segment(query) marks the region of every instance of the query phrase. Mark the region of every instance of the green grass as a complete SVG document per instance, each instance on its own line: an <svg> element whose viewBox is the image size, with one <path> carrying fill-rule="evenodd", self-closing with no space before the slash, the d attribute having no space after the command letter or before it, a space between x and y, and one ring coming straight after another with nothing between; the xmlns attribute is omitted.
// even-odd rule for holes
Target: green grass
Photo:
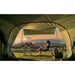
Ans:
<svg viewBox="0 0 75 75"><path fill-rule="evenodd" d="M28 52L26 57L25 55L24 57L24 53L20 52L22 53L13 52L17 59L18 58L25 59L38 60L55 60L55 57L53 56L51 51L46 51L48 52L42 52L42 54L40 55L38 55L38 52L32 52L32 57Z"/></svg>

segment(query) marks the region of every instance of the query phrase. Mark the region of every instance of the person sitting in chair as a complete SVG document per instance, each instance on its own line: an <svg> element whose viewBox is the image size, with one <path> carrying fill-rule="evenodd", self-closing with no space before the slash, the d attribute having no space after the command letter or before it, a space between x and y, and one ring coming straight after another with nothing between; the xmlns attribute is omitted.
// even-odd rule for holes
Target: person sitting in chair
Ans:
<svg viewBox="0 0 75 75"><path fill-rule="evenodd" d="M51 41L47 40L46 44L43 44L44 47L40 47L39 50L39 55L41 55L41 52L44 51L48 51L50 46L50 42Z"/></svg>

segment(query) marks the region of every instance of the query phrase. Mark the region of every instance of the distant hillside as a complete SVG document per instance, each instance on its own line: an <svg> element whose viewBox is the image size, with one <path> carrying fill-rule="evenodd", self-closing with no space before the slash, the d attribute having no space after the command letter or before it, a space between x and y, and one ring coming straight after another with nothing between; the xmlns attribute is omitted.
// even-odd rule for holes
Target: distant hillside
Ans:
<svg viewBox="0 0 75 75"><path fill-rule="evenodd" d="M46 40L48 40L52 43L58 43L58 40L60 44L65 44L64 40L60 40L54 39L43 39L41 40L31 40L32 42L41 43L46 43Z"/></svg>
<svg viewBox="0 0 75 75"><path fill-rule="evenodd" d="M65 45L65 44L64 40L59 40L59 42L58 44L58 40L54 39L44 39L40 40L32 40L30 41L34 44L32 45L40 46L46 43L46 40L49 40L51 42L51 46L58 46L60 44L61 45ZM17 45L15 46L25 45L25 42L28 42L26 41L22 41L22 43L20 42L16 44L14 44L14 46Z"/></svg>

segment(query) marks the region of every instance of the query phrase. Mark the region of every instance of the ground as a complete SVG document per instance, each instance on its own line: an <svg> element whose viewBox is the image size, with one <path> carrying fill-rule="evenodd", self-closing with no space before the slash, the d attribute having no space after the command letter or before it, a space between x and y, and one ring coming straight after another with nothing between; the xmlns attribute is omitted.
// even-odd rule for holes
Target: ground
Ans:
<svg viewBox="0 0 75 75"><path fill-rule="evenodd" d="M17 59L18 58L25 59L38 60L55 60L55 57L52 53L52 51L48 51L46 52L42 52L42 54L40 55L38 55L38 52L32 52L32 57L28 52L26 57L25 55L24 57L24 53L22 52L13 52Z"/></svg>

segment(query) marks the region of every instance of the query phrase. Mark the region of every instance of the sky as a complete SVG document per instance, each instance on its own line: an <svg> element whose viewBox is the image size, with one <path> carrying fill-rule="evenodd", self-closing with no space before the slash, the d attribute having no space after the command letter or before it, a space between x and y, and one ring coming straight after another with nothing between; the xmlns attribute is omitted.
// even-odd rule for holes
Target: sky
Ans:
<svg viewBox="0 0 75 75"><path fill-rule="evenodd" d="M58 28L56 28L54 34L46 34L34 35L24 35L23 29L20 30L14 42L14 44L22 42L21 41L21 40L25 41L28 40L32 40L45 39L58 39L56 38L61 39L63 39L61 33ZM57 30L57 34L56 36L56 32Z"/></svg>

